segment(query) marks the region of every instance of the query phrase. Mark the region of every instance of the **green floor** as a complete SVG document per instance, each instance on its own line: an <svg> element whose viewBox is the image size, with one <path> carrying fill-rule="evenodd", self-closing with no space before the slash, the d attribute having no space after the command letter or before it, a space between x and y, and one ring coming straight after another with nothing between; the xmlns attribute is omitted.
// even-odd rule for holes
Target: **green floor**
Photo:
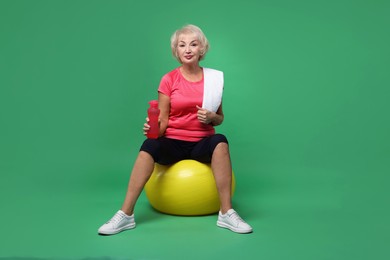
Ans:
<svg viewBox="0 0 390 260"><path fill-rule="evenodd" d="M390 1L368 1L332 0L264 1L245 0L227 4L223 0L188 2L177 1L93 0L74 1L50 0L0 0L0 260L11 259L165 259L372 260L390 259L390 204L390 140L389 99L390 37L388 33ZM253 226L254 232L245 236L216 227L217 216L183 217L166 215L153 211L143 193L136 208L137 228L114 236L97 236L97 229L116 212L122 203L130 171L142 140L142 128L149 100L156 98L156 90L162 75L179 65L170 54L169 37L173 31L188 22L202 27L212 45L202 65L224 71L225 79L224 101L225 122L216 129L228 136L237 184L233 200L235 209Z"/></svg>
<svg viewBox="0 0 390 260"><path fill-rule="evenodd" d="M388 237L388 214L380 216L380 210L368 204L365 197L360 202L348 197L357 195L347 178L349 172L304 168L291 168L287 166L276 166L266 169L258 163L249 164L250 159L236 158L237 189L234 199L234 206L253 227L255 232L247 235L237 234L215 226L216 216L184 217L166 215L153 211L143 193L136 208L137 228L114 236L97 236L97 228L116 211L122 201L127 180L127 167L130 167L132 154L98 153L82 153L75 154L53 153L40 162L29 162L22 165L9 165L9 171L2 175L1 189L2 221L1 255L9 257L34 257L41 259L237 259L384 259ZM360 189L369 188L361 182ZM362 207L350 203L362 203Z"/></svg>

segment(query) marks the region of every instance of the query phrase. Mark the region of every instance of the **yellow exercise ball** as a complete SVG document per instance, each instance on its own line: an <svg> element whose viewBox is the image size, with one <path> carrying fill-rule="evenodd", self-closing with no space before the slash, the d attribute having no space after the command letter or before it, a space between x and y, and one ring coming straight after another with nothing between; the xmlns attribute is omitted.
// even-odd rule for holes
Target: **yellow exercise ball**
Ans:
<svg viewBox="0 0 390 260"><path fill-rule="evenodd" d="M161 165L156 163L152 174L145 186L145 192L148 199L153 208L163 213L175 215L205 215L218 212L220 208L219 196L217 190L215 181L210 164L206 164L193 160L183 160L168 166ZM235 181L234 172L232 172L232 181L231 194L234 195L235 185Z"/></svg>

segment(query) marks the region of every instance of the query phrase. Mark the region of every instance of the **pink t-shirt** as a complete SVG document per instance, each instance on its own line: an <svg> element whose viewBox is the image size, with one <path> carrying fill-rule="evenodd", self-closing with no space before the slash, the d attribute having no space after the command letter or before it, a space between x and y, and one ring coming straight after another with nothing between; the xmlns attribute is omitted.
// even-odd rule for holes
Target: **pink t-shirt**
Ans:
<svg viewBox="0 0 390 260"><path fill-rule="evenodd" d="M170 97L170 109L168 125L165 134L166 137L174 139L195 142L200 140L215 133L215 128L211 125L201 123L197 118L197 105L201 107L203 102L204 80L196 82L191 82L185 79L182 75L179 68L176 68L162 77L158 90L161 93Z"/></svg>

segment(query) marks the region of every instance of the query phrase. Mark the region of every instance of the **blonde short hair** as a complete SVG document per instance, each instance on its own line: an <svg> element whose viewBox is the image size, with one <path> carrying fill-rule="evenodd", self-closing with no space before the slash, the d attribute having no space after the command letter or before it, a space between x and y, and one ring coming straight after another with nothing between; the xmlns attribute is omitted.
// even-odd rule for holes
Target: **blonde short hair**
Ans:
<svg viewBox="0 0 390 260"><path fill-rule="evenodd" d="M178 40L179 36L182 34L190 33L194 33L197 37L199 41L201 48L200 53L201 51L201 54L199 60L205 59L204 58L209 48L209 43L206 37L201 29L195 25L189 24L190 25L186 25L180 29L176 30L171 37L171 48L173 56L181 63L181 61L177 52Z"/></svg>

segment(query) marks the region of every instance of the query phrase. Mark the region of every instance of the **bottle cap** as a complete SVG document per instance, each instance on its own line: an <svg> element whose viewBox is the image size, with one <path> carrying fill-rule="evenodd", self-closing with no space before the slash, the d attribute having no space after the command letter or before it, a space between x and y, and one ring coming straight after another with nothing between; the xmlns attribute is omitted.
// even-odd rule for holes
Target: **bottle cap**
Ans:
<svg viewBox="0 0 390 260"><path fill-rule="evenodd" d="M158 107L158 101L156 100L152 100L148 102L150 103L149 104L153 107Z"/></svg>

